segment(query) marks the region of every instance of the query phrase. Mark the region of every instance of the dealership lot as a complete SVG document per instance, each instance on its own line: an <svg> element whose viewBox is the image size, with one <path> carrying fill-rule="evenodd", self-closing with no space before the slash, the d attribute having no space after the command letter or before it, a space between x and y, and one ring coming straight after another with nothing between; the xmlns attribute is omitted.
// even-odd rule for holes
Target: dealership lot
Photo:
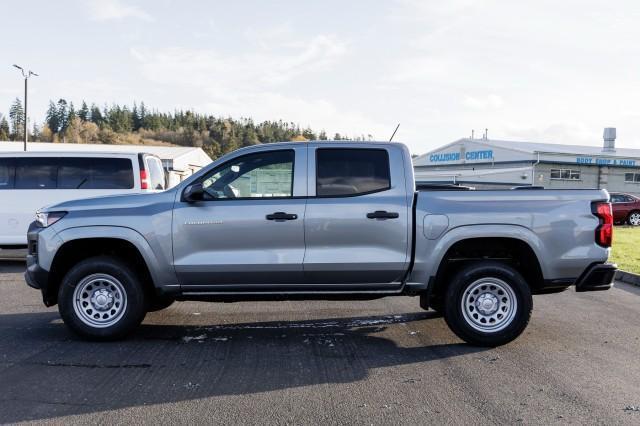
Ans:
<svg viewBox="0 0 640 426"><path fill-rule="evenodd" d="M609 292L577 294L572 291L550 296L535 296L533 318L525 334L512 344L496 349L475 348L461 343L434 312L421 312L416 298L391 298L359 302L248 302L232 304L178 303L165 311L149 314L140 330L126 341L105 344L79 341L67 332L55 308L44 308L39 293L23 284L21 263L1 263L0 274L0 422L37 421L109 423L151 420L162 422L263 423L295 424L328 422L365 424L442 422L459 423L640 423L640 369L636 363L640 347L640 288L620 284Z"/></svg>

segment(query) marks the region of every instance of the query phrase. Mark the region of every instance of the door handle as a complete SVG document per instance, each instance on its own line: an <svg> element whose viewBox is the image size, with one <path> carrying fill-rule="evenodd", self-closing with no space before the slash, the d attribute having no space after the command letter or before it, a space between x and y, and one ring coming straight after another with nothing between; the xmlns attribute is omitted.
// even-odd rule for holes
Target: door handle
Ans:
<svg viewBox="0 0 640 426"><path fill-rule="evenodd" d="M269 220L281 221L290 220L295 220L298 218L297 214L290 214L283 212L274 212L276 213L268 214L266 215L266 219Z"/></svg>
<svg viewBox="0 0 640 426"><path fill-rule="evenodd" d="M395 212L379 211L381 210L373 212L367 213L367 218L372 219L395 219L399 217L399 213Z"/></svg>

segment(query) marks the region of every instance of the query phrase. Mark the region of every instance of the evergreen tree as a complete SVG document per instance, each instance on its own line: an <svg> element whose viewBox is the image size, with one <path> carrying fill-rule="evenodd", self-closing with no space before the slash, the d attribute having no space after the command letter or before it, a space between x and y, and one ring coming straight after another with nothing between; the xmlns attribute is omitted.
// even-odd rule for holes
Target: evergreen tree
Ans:
<svg viewBox="0 0 640 426"><path fill-rule="evenodd" d="M82 103L81 108L78 112L78 117L84 122L89 121L90 115L88 107L85 101L83 99Z"/></svg>
<svg viewBox="0 0 640 426"><path fill-rule="evenodd" d="M24 121L25 117L21 102L18 98L16 98L10 109L9 114L10 121L12 134L12 139L17 140L21 139L23 134Z"/></svg>
<svg viewBox="0 0 640 426"><path fill-rule="evenodd" d="M45 120L48 127L52 133L57 133L59 130L60 124L57 109L55 104L50 100L49 105L47 111Z"/></svg>
<svg viewBox="0 0 640 426"><path fill-rule="evenodd" d="M69 106L65 122L67 125L68 126L73 120L73 119L77 117L73 103L72 101L69 105Z"/></svg>
<svg viewBox="0 0 640 426"><path fill-rule="evenodd" d="M30 137L30 140L34 141L38 141L40 138L40 129L36 122L33 123L32 133Z"/></svg>
<svg viewBox="0 0 640 426"><path fill-rule="evenodd" d="M140 103L139 114L139 118L141 126L143 127L147 112L146 109L144 102L142 102Z"/></svg>
<svg viewBox="0 0 640 426"><path fill-rule="evenodd" d="M5 141L9 140L10 136L10 129L9 124L6 118L1 113L0 116L0 141Z"/></svg>
<svg viewBox="0 0 640 426"><path fill-rule="evenodd" d="M328 140L327 132L323 130L317 133L308 127L302 129L297 123L279 120L256 123L250 118L233 119L200 114L192 110L178 110L168 113L148 109L143 102L133 103L132 107L116 104L100 108L93 104L89 108L84 100L80 109L76 111L73 104L61 99L56 103L50 101L46 114L46 123L37 133L40 140L55 140L62 137L67 142L87 143L91 141L100 141L104 143L140 143L142 138L179 145L200 147L214 158L242 146L291 140ZM337 132L333 139L340 140L349 140ZM361 135L356 140L372 139L370 135ZM10 126L5 118L5 132L9 134ZM3 134L2 119L0 115L0 140Z"/></svg>
<svg viewBox="0 0 640 426"><path fill-rule="evenodd" d="M141 128L142 124L142 123L138 109L138 108L135 102L134 101L132 112L132 123L133 131L137 131Z"/></svg>
<svg viewBox="0 0 640 426"><path fill-rule="evenodd" d="M317 140L316 134L309 128L303 129L302 136L308 140Z"/></svg>
<svg viewBox="0 0 640 426"><path fill-rule="evenodd" d="M67 122L68 114L68 105L66 99L59 99L57 103L57 107L56 112L58 119L58 131L55 133L64 132L68 125L68 120Z"/></svg>
<svg viewBox="0 0 640 426"><path fill-rule="evenodd" d="M104 119L102 113L98 107L94 104L91 105L90 116L90 120L95 124L99 126L103 123Z"/></svg>
<svg viewBox="0 0 640 426"><path fill-rule="evenodd" d="M245 130L243 137L242 144L242 146L249 146L257 144L261 143L260 142L254 127L252 126L248 126Z"/></svg>

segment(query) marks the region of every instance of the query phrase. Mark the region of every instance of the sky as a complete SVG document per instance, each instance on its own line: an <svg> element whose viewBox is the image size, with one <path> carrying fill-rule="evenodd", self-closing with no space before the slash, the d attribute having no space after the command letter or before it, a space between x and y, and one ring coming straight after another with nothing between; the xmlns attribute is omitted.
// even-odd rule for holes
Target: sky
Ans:
<svg viewBox="0 0 640 426"><path fill-rule="evenodd" d="M42 122L49 100L68 99L78 106L83 99L100 104L144 102L149 107L168 112L182 108L218 116L249 117L256 121L281 119L328 132L387 140L397 124L401 124L394 140L404 142L417 155L488 128L489 138L601 146L603 127L618 127L617 147L640 147L640 1L545 0L527 1L456 0L188 1L156 0L42 1L0 2L0 113L7 115L14 97L23 97L23 81L13 62L40 74L29 82L29 106L31 121Z"/></svg>

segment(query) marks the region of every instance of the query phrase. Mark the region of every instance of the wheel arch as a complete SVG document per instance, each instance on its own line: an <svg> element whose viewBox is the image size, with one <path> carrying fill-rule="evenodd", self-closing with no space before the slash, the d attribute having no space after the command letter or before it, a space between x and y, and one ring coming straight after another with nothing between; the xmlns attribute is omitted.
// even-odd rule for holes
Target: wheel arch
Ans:
<svg viewBox="0 0 640 426"><path fill-rule="evenodd" d="M48 283L48 292L51 304L57 303L57 290L65 275L73 265L84 259L102 255L107 255L115 257L129 264L139 276L146 292L152 294L157 293L162 280L157 271L158 262L148 242L137 232L128 228L116 227L83 227L81 228L73 228L62 231L58 235L63 241L50 261Z"/></svg>
<svg viewBox="0 0 640 426"><path fill-rule="evenodd" d="M540 239L527 228L513 225L482 225L480 226L467 226L455 228L446 233L430 247L424 238L417 253L428 253L419 263L416 259L416 269L413 273L410 281L423 282L429 282L427 293L432 301L440 295L448 278L452 275L451 263L455 254L464 256L455 258L454 262L467 262L483 260L497 260L512 264L516 262L516 267L523 276L533 291L544 285L545 269L545 264L540 261L543 257L544 247Z"/></svg>
<svg viewBox="0 0 640 426"><path fill-rule="evenodd" d="M544 286L544 280L541 265L535 252L527 242L516 238L498 237L476 237L460 240L451 245L441 258L430 291L430 296L435 302L442 298L450 281L458 270L466 265L474 262L491 261L504 263L513 267L521 274L533 292Z"/></svg>

